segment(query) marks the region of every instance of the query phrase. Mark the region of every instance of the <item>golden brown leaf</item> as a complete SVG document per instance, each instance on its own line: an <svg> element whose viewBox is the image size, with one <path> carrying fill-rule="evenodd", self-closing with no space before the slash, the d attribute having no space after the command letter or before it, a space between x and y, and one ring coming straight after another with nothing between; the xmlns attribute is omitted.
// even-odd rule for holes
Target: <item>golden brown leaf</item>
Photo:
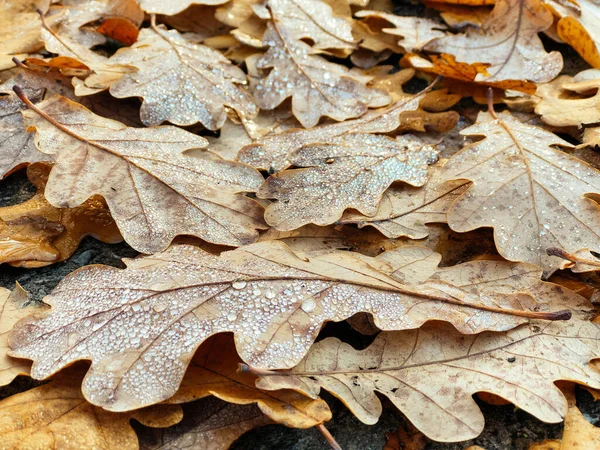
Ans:
<svg viewBox="0 0 600 450"><path fill-rule="evenodd" d="M45 195L49 202L58 207L76 207L93 195L98 194L104 197L125 240L138 251L150 253L166 248L175 236L181 234L194 235L211 242L227 245L238 245L252 241L258 237L257 228L262 228L262 207L255 201L238 193L256 191L264 179L257 171L241 164L223 160L208 152L192 157L182 154L183 150L205 147L206 140L189 132L170 126L141 129L127 127L119 122L98 116L81 105L58 95L39 104L37 109L23 112L26 126L37 131L36 144L42 152L56 156L57 162L51 172Z"/></svg>
<svg viewBox="0 0 600 450"><path fill-rule="evenodd" d="M386 433L387 441L383 449L384 450L425 450L428 440L423 434L410 423L406 423L393 432Z"/></svg>
<svg viewBox="0 0 600 450"><path fill-rule="evenodd" d="M536 321L505 333L486 332L476 336L464 336L447 324L429 323L418 330L381 333L367 349L359 351L335 338L328 338L315 344L301 363L291 370L261 377L257 385L264 389L292 388L315 397L322 388L333 393L345 403L361 421L371 424L376 422L383 408L375 392L386 396L403 412L412 423L430 439L447 442L464 440L476 437L483 430L484 418L471 395L479 391L491 392L504 398L543 421L555 423L563 420L567 402L553 382L565 379L596 387L600 386L600 373L589 364L590 360L598 357L598 325L579 317L567 322L540 323Z"/></svg>
<svg viewBox="0 0 600 450"><path fill-rule="evenodd" d="M562 263L557 257L546 255L546 248L557 247L569 253L585 247L594 248L600 238L596 225L600 219L600 210L593 200L586 198L587 194L600 192L599 172L585 163L554 147L558 146L571 147L568 143L557 136L541 128L522 123L506 111L495 117L491 114L481 112L476 124L460 132L465 135L486 137L481 141L468 145L452 157L444 167L443 179L448 180L469 180L473 182L469 189L453 203L448 212L448 223L453 230L463 232L482 227L493 227L496 245L500 254L508 260L531 262L538 265L548 272L555 270Z"/></svg>
<svg viewBox="0 0 600 450"><path fill-rule="evenodd" d="M422 186L427 181L427 166L437 160L437 150L413 135L403 135L394 139L387 136L366 134L345 134L328 140L326 144L316 143L303 146L290 155L290 162L299 169L281 171L269 177L257 193L258 198L278 200L266 207L265 216L267 223L279 230L293 230L306 224L327 225L338 221L346 209L353 208L368 216L375 214L384 191L395 181L403 181L414 186Z"/></svg>
<svg viewBox="0 0 600 450"><path fill-rule="evenodd" d="M38 192L30 199L20 204L0 208L0 263L10 263L14 266L31 268L44 266L68 259L75 251L83 238L90 235L103 242L112 243L122 242L122 238L116 225L111 216L104 200L99 196L91 197L78 207L63 209L57 208L48 203L43 194L51 168L49 164L37 163L27 167L27 176Z"/></svg>
<svg viewBox="0 0 600 450"><path fill-rule="evenodd" d="M454 55L457 61L471 64L476 63L487 64L485 72L476 74L475 81L480 82L486 81L491 82L507 80L528 80L536 83L549 81L558 75L563 66L562 56L557 50L547 54L537 34L552 26L553 19L551 13L540 0L498 0L488 20L483 25L481 30L471 30L464 34L452 35L435 40L426 46L426 50Z"/></svg>
<svg viewBox="0 0 600 450"><path fill-rule="evenodd" d="M32 316L18 323L10 338L11 356L33 359L32 378L44 379L72 362L82 359L91 360L92 366L83 383L84 395L93 403L115 411L129 410L164 400L175 394L194 352L201 343L217 332L234 332L237 351L243 360L253 365L268 368L292 367L305 355L325 321L341 321L360 311L372 313L377 327L389 330L415 328L435 319L448 321L463 333L476 333L485 330L507 330L528 321L530 317L567 319L571 310L589 310L589 304L582 297L556 285L538 281L541 273L535 266L497 261L476 261L448 268L436 268L440 258L427 248L406 247L372 258L349 252L334 252L313 256L293 252L281 242L269 241L246 246L217 256L190 245L174 245L163 253L128 261L126 270L91 265L68 275L45 301L54 307L48 314Z"/></svg>
<svg viewBox="0 0 600 450"><path fill-rule="evenodd" d="M450 206L468 187L468 182L462 181L445 182L441 180L440 175L443 163L433 165L429 169L428 182L422 187L403 186L399 187L392 186L384 192L376 213L370 216L354 212L346 212L338 222L344 224L357 224L359 228L370 226L374 227L387 237L392 238L406 236L412 239L423 239L429 234L429 229L426 224L435 222L446 223L446 214Z"/></svg>
<svg viewBox="0 0 600 450"><path fill-rule="evenodd" d="M160 0L138 0L141 8L146 12L150 14L157 14L174 15L183 11L187 8L195 4L208 5L220 5L226 2L228 0L170 0L166 1Z"/></svg>
<svg viewBox="0 0 600 450"><path fill-rule="evenodd" d="M110 58L110 64L136 67L137 72L126 74L110 86L110 93L117 98L140 96L143 100L140 113L142 122L147 126L156 125L166 121L179 125L189 125L199 122L209 129L215 130L221 127L226 119L225 106L229 106L245 116L255 115L258 111L249 92L239 86L246 83L245 74L220 53L210 47L193 43L193 36L182 35L175 30L167 30L161 27L141 29L138 42L131 47L122 49Z"/></svg>
<svg viewBox="0 0 600 450"><path fill-rule="evenodd" d="M116 448L123 450L135 450L139 449L137 435L130 424L131 418L152 427L168 427L182 420L182 409L177 405L156 405L142 410L125 413L117 413L106 411L87 402L81 392L79 385L81 378L72 370L68 373L61 373L52 382L12 396L0 401L0 434L3 448L74 450L89 449L112 450Z"/></svg>
<svg viewBox="0 0 600 450"><path fill-rule="evenodd" d="M261 235L257 242L262 242L272 240L278 240L284 242L293 252L301 252L305 254L314 254L322 252L328 252L335 249L347 249L353 247L353 239L360 239L361 237L354 228L339 225L333 226L323 227L312 225L307 225L297 229L286 231L281 231L271 228Z"/></svg>

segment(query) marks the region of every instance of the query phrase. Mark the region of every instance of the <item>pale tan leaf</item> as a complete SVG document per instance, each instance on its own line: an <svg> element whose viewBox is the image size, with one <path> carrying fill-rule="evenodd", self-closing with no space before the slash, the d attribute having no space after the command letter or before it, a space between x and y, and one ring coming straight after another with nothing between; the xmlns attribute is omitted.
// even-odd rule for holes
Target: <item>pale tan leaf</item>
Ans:
<svg viewBox="0 0 600 450"><path fill-rule="evenodd" d="M322 227L313 225L307 225L297 229L286 231L281 231L271 228L261 235L257 242L262 242L272 240L276 240L284 242L293 252L301 252L305 254L315 254L324 252L328 252L335 249L347 249L353 247L353 240L361 237L355 228L337 225L335 226Z"/></svg>
<svg viewBox="0 0 600 450"><path fill-rule="evenodd" d="M92 364L83 383L83 392L91 402L113 411L129 410L164 400L175 394L194 352L203 341L219 332L234 332L236 348L243 361L258 367L273 368L292 367L305 355L325 321L341 321L361 311L372 313L377 328L389 330L418 328L430 319L448 321L463 333L475 333L487 330L508 330L535 317L566 320L572 311L587 310L591 307L584 298L557 285L539 281L541 271L536 266L498 261L475 261L448 268L437 268L440 257L427 248L402 248L375 258L342 251L316 256L294 253L280 241L269 241L243 247L217 256L190 245L175 245L162 253L128 261L126 270L91 265L68 275L45 301L54 307L48 314L32 316L18 323L10 337L11 356L35 360L31 372L33 378L43 379L77 360L90 360Z"/></svg>
<svg viewBox="0 0 600 450"><path fill-rule="evenodd" d="M364 18L375 17L389 22L394 25L394 28L383 28L382 31L386 33L401 37L397 44L406 52L420 51L427 44L434 39L446 36L445 27L441 22L432 19L417 17L404 17L393 14L389 14L377 11L362 10L356 13L356 17Z"/></svg>
<svg viewBox="0 0 600 450"><path fill-rule="evenodd" d="M186 449L211 450L226 450L241 436L252 429L272 423L270 419L262 413L258 407L252 404L246 405L228 404L212 396L190 404L183 405L184 417L180 423L170 428L145 429L138 434L141 450L182 450Z"/></svg>
<svg viewBox="0 0 600 450"><path fill-rule="evenodd" d="M427 166L437 160L437 152L434 147L411 135L404 135L394 139L387 136L366 134L346 134L329 140L326 144L317 143L301 147L291 155L291 164L303 168L281 171L269 177L257 193L258 197L278 200L266 207L265 216L267 223L279 230L292 230L309 223L327 225L336 222L347 208L353 208L366 215L374 215L384 192L394 181L403 181L414 186L422 186L427 181Z"/></svg>
<svg viewBox="0 0 600 450"><path fill-rule="evenodd" d="M287 28L280 27L277 20L272 20L268 26L262 42L270 48L257 63L258 69L271 69L269 75L261 80L256 87L254 93L258 106L263 109L274 109L286 99L292 96L292 111L304 127L311 127L317 124L322 116L327 116L339 121L359 116L365 113L369 107L385 106L390 101L388 95L382 91L365 87L370 78L337 64L332 63L317 55L315 50L302 41L296 41Z"/></svg>
<svg viewBox="0 0 600 450"><path fill-rule="evenodd" d="M142 410L125 413L117 413L106 411L87 402L80 390L81 377L73 370L57 376L52 382L9 397L0 402L0 436L4 448L67 450L78 450L90 448L101 450L135 450L139 449L137 435L130 424L131 418L152 427L168 427L180 421L183 414L179 405L156 405Z"/></svg>
<svg viewBox="0 0 600 450"><path fill-rule="evenodd" d="M370 226L374 227L387 237L392 238L406 236L412 239L421 239L426 237L429 233L428 223L445 223L447 212L450 206L468 187L469 183L464 181L455 181L445 182L440 178L443 162L429 167L428 182L422 187L403 186L399 187L393 186L383 193L382 199L375 215L371 216L349 211L345 212L339 222L343 224L357 224L359 228Z"/></svg>
<svg viewBox="0 0 600 450"><path fill-rule="evenodd" d="M137 72L126 74L110 87L110 93L114 96L120 98L137 96L143 99L140 113L142 122L148 126L157 125L165 121L180 125L189 125L199 122L211 130L219 129L226 120L225 106L229 106L245 116L255 115L258 111L249 92L239 86L246 83L246 77L242 70L235 66L219 52L207 46L194 44L186 35L182 35L175 30L154 27L141 30L137 43L131 47L122 49L110 58L110 64L136 67Z"/></svg>
<svg viewBox="0 0 600 450"><path fill-rule="evenodd" d="M557 257L546 255L546 248L557 247L569 253L585 247L594 248L600 236L596 230L600 219L600 210L593 200L586 198L587 194L600 192L600 174L596 169L560 150L555 146L572 147L568 143L557 136L541 128L522 123L506 111L494 118L490 113L481 112L476 123L460 133L469 136L485 136L483 140L467 146L451 158L445 166L443 177L447 180L469 180L473 182L470 188L452 204L448 213L448 223L453 230L463 232L482 227L493 227L496 245L500 254L507 259L535 263L549 273L557 268L561 262Z"/></svg>
<svg viewBox="0 0 600 450"><path fill-rule="evenodd" d="M540 0L498 0L489 18L483 25L481 29L471 30L464 34L452 35L435 40L426 46L425 50L453 54L458 62L487 64L486 74L481 73L476 76L475 81L529 80L537 83L550 81L559 74L563 66L562 56L558 51L546 52L537 34L549 28L553 21L552 14Z"/></svg>
<svg viewBox="0 0 600 450"><path fill-rule="evenodd" d="M206 5L220 5L227 2L227 0L170 0L166 1L160 0L137 0L141 8L146 12L150 14L157 14L174 15L183 11L187 8L195 4Z"/></svg>
<svg viewBox="0 0 600 450"><path fill-rule="evenodd" d="M261 377L257 385L264 389L292 388L313 396L322 388L331 392L343 401L361 421L371 424L378 420L383 408L375 392L386 396L404 413L411 422L428 437L438 441L451 442L475 438L484 428L484 418L472 397L476 392L490 392L508 400L543 421L555 423L563 420L567 407L567 401L553 382L560 380L571 380L596 387L600 386L600 372L588 362L598 356L599 326L580 317L567 322L541 323L535 321L505 333L486 332L476 336L464 336L447 324L435 323L427 324L419 330L381 333L367 349L359 351L333 337L316 343L300 364L290 371Z"/></svg>
<svg viewBox="0 0 600 450"><path fill-rule="evenodd" d="M397 101L388 107L368 112L360 118L339 123L323 125L308 130L300 129L294 129L275 134L270 134L243 148L237 157L240 161L260 169L279 171L288 167L292 164L290 160L296 151L305 145L315 143L327 143L344 135L354 133L388 133L399 130L408 130L425 131L427 125L439 123L441 127L437 131L447 131L453 127L458 119L458 112L436 112L440 109L430 109L428 100L427 89L416 95L409 95ZM447 108L460 100L459 96L448 96L446 91L436 91L431 93L438 101L438 107L441 103ZM427 102L427 108L430 112L420 109L420 102Z"/></svg>
<svg viewBox="0 0 600 450"><path fill-rule="evenodd" d="M223 160L208 152L192 157L181 154L186 149L205 147L207 140L179 128L168 126L143 129L126 127L122 123L97 116L81 105L58 95L39 104L35 111L30 110L23 113L26 126L37 131L36 144L42 152L56 156L57 161L50 175L45 195L50 203L59 207L76 207L95 194L103 195L125 240L138 251L149 253L165 249L176 235L187 234L200 237L210 242L228 245L242 245L258 238L257 228L262 228L262 207L255 201L238 193L256 191L264 179L257 171L241 164Z"/></svg>

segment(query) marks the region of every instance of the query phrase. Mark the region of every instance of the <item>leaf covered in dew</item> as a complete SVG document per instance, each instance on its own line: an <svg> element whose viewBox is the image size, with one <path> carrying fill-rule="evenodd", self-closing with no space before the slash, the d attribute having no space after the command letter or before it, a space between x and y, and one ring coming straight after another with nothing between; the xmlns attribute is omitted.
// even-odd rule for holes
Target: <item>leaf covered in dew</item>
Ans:
<svg viewBox="0 0 600 450"><path fill-rule="evenodd" d="M237 351L244 362L258 367L271 368L292 367L307 353L324 322L344 320L360 311L373 314L375 325L384 330L414 329L433 319L451 323L462 333L478 333L486 330L505 331L536 318L565 320L574 311L587 311L590 307L585 299L562 287L539 280L541 271L536 266L500 261L474 261L447 268L437 268L441 257L425 247L403 247L374 258L343 251L312 255L293 252L280 241L267 241L243 247L217 256L190 245L177 245L155 255L127 261L128 268L124 270L101 266L89 266L72 273L44 300L52 306L50 313L30 317L20 322L11 335L11 356L33 359L32 376L41 380L79 359L91 360L92 365L83 383L83 393L92 403L114 411L130 410L162 401L174 395L198 346L212 335L223 332L233 332Z"/></svg>

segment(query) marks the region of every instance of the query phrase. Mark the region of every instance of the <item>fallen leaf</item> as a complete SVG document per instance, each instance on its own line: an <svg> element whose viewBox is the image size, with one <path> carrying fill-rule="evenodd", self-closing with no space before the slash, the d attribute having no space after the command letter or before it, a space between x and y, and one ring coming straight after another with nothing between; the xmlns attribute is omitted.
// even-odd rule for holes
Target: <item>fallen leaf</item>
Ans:
<svg viewBox="0 0 600 450"><path fill-rule="evenodd" d="M363 115L370 107L380 107L388 104L390 100L387 94L382 91L368 88L364 85L371 79L356 71L352 71L341 65L332 63L317 55L316 51L304 42L295 40L289 30L280 26L277 20L271 20L262 41L269 49L256 64L259 69L271 69L270 73L258 83L254 93L258 106L263 109L274 109L286 99L292 96L292 111L303 126L307 128L316 125L323 115L339 121Z"/></svg>
<svg viewBox="0 0 600 450"><path fill-rule="evenodd" d="M278 230L292 230L309 223L327 225L336 222L347 208L353 208L366 215L375 214L384 191L395 181L403 181L414 186L422 186L427 181L427 166L437 160L437 152L434 147L411 135L404 135L394 139L387 136L366 134L346 134L329 140L326 144L315 144L303 146L291 155L290 162L301 169L285 170L270 176L257 193L258 198L277 199L265 209L265 221Z"/></svg>
<svg viewBox="0 0 600 450"><path fill-rule="evenodd" d="M497 0L488 20L480 30L470 30L464 34L451 35L434 40L424 50L454 55L457 61L468 63L486 63L486 72L477 74L475 81L527 80L538 83L550 81L559 74L563 66L562 56L558 51L546 52L537 34L549 28L553 21L552 14L540 0Z"/></svg>
<svg viewBox="0 0 600 450"><path fill-rule="evenodd" d="M191 36L182 35L176 31L154 26L141 30L137 43L130 47L121 49L109 59L111 64L136 67L137 71L127 74L110 86L110 94L118 98L138 96L143 99L140 115L143 123L148 126L157 125L165 121L178 125L189 125L199 122L209 129L215 130L221 127L226 119L225 106L229 106L244 116L254 116L258 111L249 92L239 86L246 83L246 77L242 70L235 66L219 52L207 46L194 44Z"/></svg>
<svg viewBox="0 0 600 450"><path fill-rule="evenodd" d="M169 428L145 429L137 434L141 450L180 450L192 448L206 450L227 450L233 442L249 430L272 423L260 410L255 404L244 405L230 404L213 397L209 397L202 400L183 405L184 417L180 423Z"/></svg>
<svg viewBox="0 0 600 450"><path fill-rule="evenodd" d="M83 238L90 235L103 242L110 243L117 243L123 240L103 198L96 196L90 198L77 207L64 209L57 208L48 203L43 195L51 168L50 164L36 163L27 167L27 175L30 181L37 189L37 193L30 199L20 204L10 206L0 207L0 263L9 263L14 266L30 268L41 267L68 259L76 250Z"/></svg>
<svg viewBox="0 0 600 450"><path fill-rule="evenodd" d="M598 326L580 317L567 322L541 323L535 321L505 333L486 332L475 336L464 336L447 324L429 322L419 330L381 333L367 349L358 351L336 338L328 338L315 344L303 360L291 371L263 375L256 385L264 389L291 388L315 397L322 387L340 398L362 422L369 424L376 423L383 409L376 392L389 398L419 430L432 440L452 442L475 438L484 428L484 418L472 397L476 392L483 391L496 394L543 421L555 423L563 420L567 403L554 381L567 379L594 386L600 386L600 373L590 366L589 361L598 357Z"/></svg>
<svg viewBox="0 0 600 450"><path fill-rule="evenodd" d="M406 247L372 258L349 252L336 252L310 257L301 253L294 253L281 242L269 241L243 247L217 256L190 245L177 245L152 256L126 261L128 268L123 270L102 266L88 266L72 273L44 300L54 307L48 314L32 316L18 323L10 337L11 356L35 360L30 373L34 379L43 379L79 359L91 360L92 365L83 383L83 393L92 403L114 411L130 410L164 400L175 394L194 352L203 341L216 333L233 331L238 352L244 361L257 367L274 368L292 367L305 355L325 321L341 321L360 311L372 313L377 327L384 330L416 328L434 319L449 321L462 333L476 333L485 330L505 331L536 317L551 319L567 319L571 310L589 310L589 305L585 299L559 286L539 281L540 271L536 266L498 261L476 261L449 268L436 268L440 258L427 248Z"/></svg>
<svg viewBox="0 0 600 450"><path fill-rule="evenodd" d="M450 28L454 30L462 30L468 27L480 28L484 23L488 21L491 9L483 7L473 8L467 5L459 5L427 0L423 3L428 7L435 9L439 12L441 17L448 26Z"/></svg>
<svg viewBox="0 0 600 450"><path fill-rule="evenodd" d="M19 375L28 375L30 371L30 365L29 361L10 357L7 353L9 349L8 341L9 333L13 326L20 320L41 309L41 304L37 303L28 303L28 293L16 282L16 287L12 292L4 288L0 288L0 387L10 383Z"/></svg>
<svg viewBox="0 0 600 450"><path fill-rule="evenodd" d="M412 239L421 239L426 237L429 233L428 223L445 223L447 211L452 203L468 189L469 182L457 181L445 182L441 180L440 176L444 161L429 167L428 183L421 187L404 186L398 187L393 186L384 192L376 213L370 216L354 212L346 212L338 222L344 224L357 224L359 228L370 226L374 227L387 237L392 238L406 236Z"/></svg>
<svg viewBox="0 0 600 450"><path fill-rule="evenodd" d="M591 193L600 192L599 172L585 163L553 147L560 146L568 148L572 146L557 136L541 128L522 123L506 111L497 115L481 111L475 124L463 130L461 134L471 136L484 136L483 140L468 145L452 157L444 167L443 180L469 180L473 182L467 191L454 202L448 212L448 224L455 231L463 232L482 227L493 227L495 240L499 253L506 259L533 263L543 268L545 272L551 272L559 267L560 259L546 254L546 248L557 247L568 252L575 251L585 247L593 248L600 238L594 225L600 221L600 210L594 201L585 196Z"/></svg>
<svg viewBox="0 0 600 450"><path fill-rule="evenodd" d="M360 237L354 228L340 225L334 226L324 227L313 225L307 225L297 229L286 231L281 231L271 228L261 235L257 242L262 242L272 240L276 240L284 242L292 251L307 254L313 254L321 252L328 252L335 249L347 249L352 247L353 243L353 239Z"/></svg>
<svg viewBox="0 0 600 450"><path fill-rule="evenodd" d="M70 450L79 450L85 448L135 450L139 449L137 435L130 424L131 418L152 427L168 427L182 420L181 406L175 405L156 405L142 410L125 413L117 413L106 411L87 402L81 393L79 385L82 376L73 375L72 371L67 374L60 374L52 382L12 396L0 401L0 434L4 448L36 448Z"/></svg>
<svg viewBox="0 0 600 450"><path fill-rule="evenodd" d="M79 104L59 96L54 96L23 113L25 126L37 131L36 144L42 152L56 156L57 161L52 170L44 195L52 205L63 208L76 207L96 193L103 196L125 240L139 252L150 253L165 249L176 235L187 234L200 237L208 241L225 245L242 245L258 238L257 228L262 228L262 207L255 201L238 193L256 191L264 179L257 171L241 164L223 160L208 152L192 157L181 154L183 150L204 147L207 140L183 130L169 126L142 129L126 127L122 123L98 116Z"/></svg>
<svg viewBox="0 0 600 450"><path fill-rule="evenodd" d="M150 14L157 14L174 15L183 11L187 8L195 4L208 5L220 5L227 2L227 0L170 0L167 2L160 0L137 0L141 8L146 12Z"/></svg>
<svg viewBox="0 0 600 450"><path fill-rule="evenodd" d="M387 441L383 449L384 450L425 450L428 440L421 432L408 422L397 429L397 431L386 433Z"/></svg>

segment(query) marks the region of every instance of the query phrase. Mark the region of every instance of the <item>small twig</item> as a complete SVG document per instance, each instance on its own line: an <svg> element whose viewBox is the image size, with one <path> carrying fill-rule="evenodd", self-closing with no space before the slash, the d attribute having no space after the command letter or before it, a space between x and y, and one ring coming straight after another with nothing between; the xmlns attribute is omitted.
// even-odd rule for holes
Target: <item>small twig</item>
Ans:
<svg viewBox="0 0 600 450"><path fill-rule="evenodd" d="M573 263L578 263L592 266L596 267L600 267L600 261L589 260L567 252L561 249L554 247L546 249L546 253L550 256L556 256L565 260L569 261Z"/></svg>
<svg viewBox="0 0 600 450"><path fill-rule="evenodd" d="M490 86L489 88L488 86L487 95L488 110L494 119L498 119L498 118L495 111L493 101L493 90Z"/></svg>
<svg viewBox="0 0 600 450"><path fill-rule="evenodd" d="M341 446L339 445L335 439L323 424L319 424L317 427L321 433L325 438L330 446L332 450L343 450Z"/></svg>
<svg viewBox="0 0 600 450"><path fill-rule="evenodd" d="M244 363L239 363L238 366L238 372L243 373L251 373L258 376L259 376L281 375L279 374L281 373L273 371L265 369L261 369L255 368Z"/></svg>

